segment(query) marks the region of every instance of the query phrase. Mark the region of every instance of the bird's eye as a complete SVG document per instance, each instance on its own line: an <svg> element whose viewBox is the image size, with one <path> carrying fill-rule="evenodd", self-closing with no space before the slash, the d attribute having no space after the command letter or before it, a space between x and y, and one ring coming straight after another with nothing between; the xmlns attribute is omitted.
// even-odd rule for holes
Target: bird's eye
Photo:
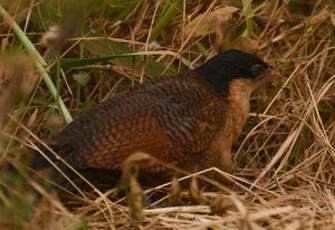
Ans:
<svg viewBox="0 0 335 230"><path fill-rule="evenodd" d="M263 67L259 64L256 64L252 66L250 70L251 70L252 74L255 76L257 76L261 75L263 71Z"/></svg>

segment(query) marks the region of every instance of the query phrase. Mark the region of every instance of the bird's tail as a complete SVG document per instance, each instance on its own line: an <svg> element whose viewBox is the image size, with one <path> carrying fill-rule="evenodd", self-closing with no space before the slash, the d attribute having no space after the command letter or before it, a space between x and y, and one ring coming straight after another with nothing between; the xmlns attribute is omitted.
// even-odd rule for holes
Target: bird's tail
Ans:
<svg viewBox="0 0 335 230"><path fill-rule="evenodd" d="M31 168L37 171L49 168L50 167L52 167L52 163L50 162L57 163L57 161L58 161L55 155L47 148L41 144L36 144L36 147L39 149L33 151L33 159L31 164ZM58 152L58 150L52 145L49 146L54 152Z"/></svg>
<svg viewBox="0 0 335 230"><path fill-rule="evenodd" d="M33 159L30 165L30 168L35 171L39 175L44 177L46 176L52 181L62 185L66 180L65 175L69 176L70 178L73 177L73 173L71 169L67 166L64 163L60 158L64 160L65 156L71 152L69 148L65 146L58 146L50 144L49 143L48 148L41 144L36 144L38 150L33 150Z"/></svg>

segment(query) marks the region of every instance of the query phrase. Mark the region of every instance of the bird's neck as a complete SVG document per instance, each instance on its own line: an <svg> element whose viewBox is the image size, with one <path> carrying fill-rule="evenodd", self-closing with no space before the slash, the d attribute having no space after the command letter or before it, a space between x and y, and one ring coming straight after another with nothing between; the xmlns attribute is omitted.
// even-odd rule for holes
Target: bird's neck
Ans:
<svg viewBox="0 0 335 230"><path fill-rule="evenodd" d="M249 115L250 105L250 95L252 91L247 89L251 88L250 87L250 83L246 80L238 79L233 79L230 83L227 98L227 105L226 124L225 125L226 133L230 133L232 136L232 141L235 142L242 132L244 126L247 119Z"/></svg>
<svg viewBox="0 0 335 230"><path fill-rule="evenodd" d="M250 85L252 83L245 79L233 79L230 83L229 85L228 96L227 96L229 100L230 101L229 106L236 107L242 112L247 113L249 112L249 106L250 96L252 92Z"/></svg>

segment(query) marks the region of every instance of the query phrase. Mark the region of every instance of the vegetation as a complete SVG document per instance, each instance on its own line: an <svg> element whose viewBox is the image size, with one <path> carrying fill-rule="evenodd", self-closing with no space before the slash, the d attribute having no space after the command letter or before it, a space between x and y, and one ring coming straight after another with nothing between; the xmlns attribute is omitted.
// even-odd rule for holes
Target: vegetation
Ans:
<svg viewBox="0 0 335 230"><path fill-rule="evenodd" d="M118 0L90 1L33 0L5 1L0 2L0 13L3 19L0 25L1 46L0 73L0 229L127 229L131 228L148 229L333 229L335 225L335 67L334 55L335 45L335 1L281 0L251 0L191 1L180 0L148 1L142 0L124 1ZM31 176L25 164L33 153L27 149L37 149L36 144L41 142L94 105L151 77L176 73L194 68L218 52L231 48L236 48L258 55L281 70L282 77L279 83L254 93L251 99L252 113L244 132L234 149L234 160L238 166L238 172L232 175L212 169L184 176L178 181L192 181L190 192L181 189L176 179L167 184L142 191L135 180L130 176L129 187L133 186L128 203L110 196L115 189L101 190L93 186L92 192L80 191L73 193L71 199L61 198L46 183ZM203 181L209 171L215 171L231 183L219 185L206 179L204 188L193 179L196 174L198 181ZM148 207L142 207L142 192L148 196L159 193L161 198ZM208 184L214 184L215 190L206 191ZM182 202L174 197L176 193L182 194ZM138 157L149 157L145 154Z"/></svg>

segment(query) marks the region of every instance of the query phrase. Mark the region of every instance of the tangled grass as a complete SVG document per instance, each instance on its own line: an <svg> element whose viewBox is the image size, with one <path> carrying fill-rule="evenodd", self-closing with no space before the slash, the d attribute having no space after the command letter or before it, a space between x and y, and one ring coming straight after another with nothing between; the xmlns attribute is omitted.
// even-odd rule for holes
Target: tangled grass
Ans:
<svg viewBox="0 0 335 230"><path fill-rule="evenodd" d="M80 6L77 1L5 1L1 1L3 19L0 25L2 51L0 69L0 171L0 229L7 229L265 229L335 229L335 88L334 35L335 17L333 1L284 0L268 1L180 1L176 0L156 1L83 1ZM197 175L198 181L210 171L215 171L235 185L216 185L216 191L206 191L194 182L190 193L181 189L175 181L142 191L135 185L134 204L127 206L122 199L111 199L113 188L103 192L93 186L93 192L88 194L82 191L72 195L77 198L62 203L55 192L51 192L39 181L29 176L19 163L26 160L25 150L54 133L91 106L151 77L185 71L199 65L215 53L230 48L238 48L260 56L281 70L282 78L277 84L258 91L251 98L252 112L242 135L234 149L234 160L240 168L232 175L213 168L183 177L178 181L189 181ZM159 192L164 195L150 207L142 207L140 198L142 193L149 195ZM166 205L172 195L170 191L176 191L181 194L183 203L178 205ZM201 196L205 201L200 205L191 203L192 198L200 201ZM17 28L9 26L15 21L22 30L22 34ZM19 173L13 173L13 165Z"/></svg>

